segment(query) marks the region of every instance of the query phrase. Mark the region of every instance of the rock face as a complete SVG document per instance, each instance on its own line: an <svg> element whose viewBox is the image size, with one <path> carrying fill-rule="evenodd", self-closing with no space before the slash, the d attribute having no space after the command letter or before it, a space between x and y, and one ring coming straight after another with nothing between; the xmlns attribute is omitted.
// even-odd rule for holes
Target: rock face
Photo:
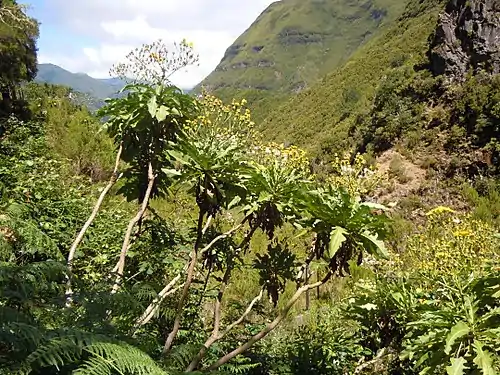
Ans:
<svg viewBox="0 0 500 375"><path fill-rule="evenodd" d="M475 72L479 70L485 70L492 73L500 73L500 0L449 0L444 13L440 17L435 35L431 43L430 55L431 69L435 75L446 74L451 81L460 81L464 79L467 72L471 69Z"/></svg>

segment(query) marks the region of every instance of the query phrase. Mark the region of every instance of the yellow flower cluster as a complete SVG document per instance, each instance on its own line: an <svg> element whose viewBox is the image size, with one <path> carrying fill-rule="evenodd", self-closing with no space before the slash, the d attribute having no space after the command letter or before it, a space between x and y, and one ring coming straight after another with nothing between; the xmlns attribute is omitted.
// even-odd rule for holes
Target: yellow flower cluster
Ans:
<svg viewBox="0 0 500 375"><path fill-rule="evenodd" d="M353 162L352 164L348 155L341 158L337 154L331 164L332 172L328 177L328 182L337 187L344 187L350 194L358 196L364 195L373 192L380 183L384 176L373 167L369 166L366 160L362 155L359 154L355 156L354 164Z"/></svg>
<svg viewBox="0 0 500 375"><path fill-rule="evenodd" d="M295 170L305 174L309 174L309 170L310 162L305 151L293 145L287 147L283 144L279 144L274 142L270 142L255 147L253 152L255 160L263 164L277 163L282 168L288 170Z"/></svg>
<svg viewBox="0 0 500 375"><path fill-rule="evenodd" d="M459 214L446 207L439 207L427 213L429 219L426 225L420 233L410 238L404 253L398 259L399 265L408 270L420 270L427 273L440 273L452 274L460 270L473 270L478 271L488 264L500 264L500 254L498 250L500 242L494 235L495 229L487 223L473 218L469 215Z"/></svg>
<svg viewBox="0 0 500 375"><path fill-rule="evenodd" d="M255 123L252 121L251 112L246 106L248 102L244 99L238 101L233 99L230 104L226 104L220 99L204 91L199 99L199 104L201 109L199 115L194 119L188 122L185 129L194 136L198 133L202 132L210 134L211 137L220 140L232 138L236 138L240 144L245 144L248 150L248 156L252 160L265 165L274 164L277 162L280 168L299 170L305 174L309 172L309 166L310 164L305 151L295 146L290 146L286 147L282 144L274 143L263 143L261 135L255 128Z"/></svg>
<svg viewBox="0 0 500 375"><path fill-rule="evenodd" d="M201 109L200 114L194 119L187 123L188 130L194 132L210 130L219 137L235 136L241 138L246 141L252 141L257 139L257 133L255 130L255 124L251 118L251 113L249 109L245 107L247 103L245 99L238 101L233 100L230 105L224 104L222 100L204 91L199 102Z"/></svg>
<svg viewBox="0 0 500 375"><path fill-rule="evenodd" d="M192 42L188 42L187 39L184 38L181 42L181 45L191 49L195 48L194 47L194 43Z"/></svg>

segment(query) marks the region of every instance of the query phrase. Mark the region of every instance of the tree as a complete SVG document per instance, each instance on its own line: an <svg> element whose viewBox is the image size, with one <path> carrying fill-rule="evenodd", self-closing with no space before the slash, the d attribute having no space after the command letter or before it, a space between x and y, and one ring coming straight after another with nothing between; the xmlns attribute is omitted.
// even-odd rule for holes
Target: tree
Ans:
<svg viewBox="0 0 500 375"><path fill-rule="evenodd" d="M4 0L0 5L0 89L2 92L2 99L9 110L10 106L10 100L17 97L17 87L21 82L30 81L34 79L37 73L37 52L36 43L39 33L39 29L37 21L27 16L25 7L20 6L13 0Z"/></svg>
<svg viewBox="0 0 500 375"><path fill-rule="evenodd" d="M105 196L118 179L118 167L120 159L129 167L124 171L125 183L120 191L130 200L136 200L141 203L135 217L131 219L124 237L122 249L116 269L117 279L112 292L117 290L120 279L123 275L126 257L134 227L141 221L147 209L150 198L163 195L168 185L168 176L163 172L163 168L168 167L170 162L166 150L177 140L178 134L189 119L193 117L197 110L195 100L170 83L165 72L170 71L171 63L168 59L168 50L162 47L161 51L165 55L157 54L149 60L150 45L145 45L140 49L136 50L139 56L137 61L134 51L127 57L131 62L120 64L116 71L126 72L128 66L136 66L139 60L141 63L134 72L138 76L156 77L151 84L133 83L126 86L122 91L127 93L123 97L107 100L106 105L97 112L99 116L107 119L104 126L108 133L115 141L118 150L114 172L108 184L101 194L89 218L82 228L72 245L68 257L68 263L70 270L76 250L85 233L95 218ZM174 61L180 61L174 66L178 69L191 63L192 51L182 43L183 48L180 55L174 57ZM152 71L160 71L160 76L148 75ZM71 294L70 284L68 281L68 299ZM160 41L154 46L163 46Z"/></svg>

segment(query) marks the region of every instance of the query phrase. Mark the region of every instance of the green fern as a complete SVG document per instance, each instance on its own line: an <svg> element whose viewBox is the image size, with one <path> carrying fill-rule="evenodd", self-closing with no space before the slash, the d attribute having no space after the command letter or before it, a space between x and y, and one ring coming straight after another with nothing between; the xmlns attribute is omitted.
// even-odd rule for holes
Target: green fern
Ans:
<svg viewBox="0 0 500 375"><path fill-rule="evenodd" d="M184 345L179 345L173 348L169 354L168 358L168 362L169 368L173 370L176 369L185 369L190 363L194 356L197 354L201 347L201 345L191 344L182 344Z"/></svg>
<svg viewBox="0 0 500 375"><path fill-rule="evenodd" d="M83 365L73 372L73 375L109 375L114 373L136 375L169 375L166 371L161 368L152 358L142 351L130 345L123 343L116 343L103 342L99 343L95 343L83 349L92 356L84 362Z"/></svg>
<svg viewBox="0 0 500 375"><path fill-rule="evenodd" d="M38 256L42 256L47 259L59 260L63 260L63 257L55 242L48 236L44 233L30 215L30 209L25 205L17 203L10 203L0 211L5 213L1 216L0 225L10 229L15 240L14 242L6 241L0 233L2 240L1 256L0 260L12 260L19 257L26 258L28 255L32 257Z"/></svg>

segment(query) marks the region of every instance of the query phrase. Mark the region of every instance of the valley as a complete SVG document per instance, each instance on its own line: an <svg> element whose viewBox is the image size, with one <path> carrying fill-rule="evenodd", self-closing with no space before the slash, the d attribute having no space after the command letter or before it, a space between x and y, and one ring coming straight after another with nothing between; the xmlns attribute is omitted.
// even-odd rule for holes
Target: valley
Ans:
<svg viewBox="0 0 500 375"><path fill-rule="evenodd" d="M125 375L159 374L338 375L500 375L500 4L495 0L282 0L271 3L226 50L215 70L193 88L178 88L170 80L171 75L199 63L195 47L184 39L172 50L160 40L138 46L114 70L116 77L102 80L37 61L40 24L15 0L0 2L0 332L0 374Z"/></svg>

